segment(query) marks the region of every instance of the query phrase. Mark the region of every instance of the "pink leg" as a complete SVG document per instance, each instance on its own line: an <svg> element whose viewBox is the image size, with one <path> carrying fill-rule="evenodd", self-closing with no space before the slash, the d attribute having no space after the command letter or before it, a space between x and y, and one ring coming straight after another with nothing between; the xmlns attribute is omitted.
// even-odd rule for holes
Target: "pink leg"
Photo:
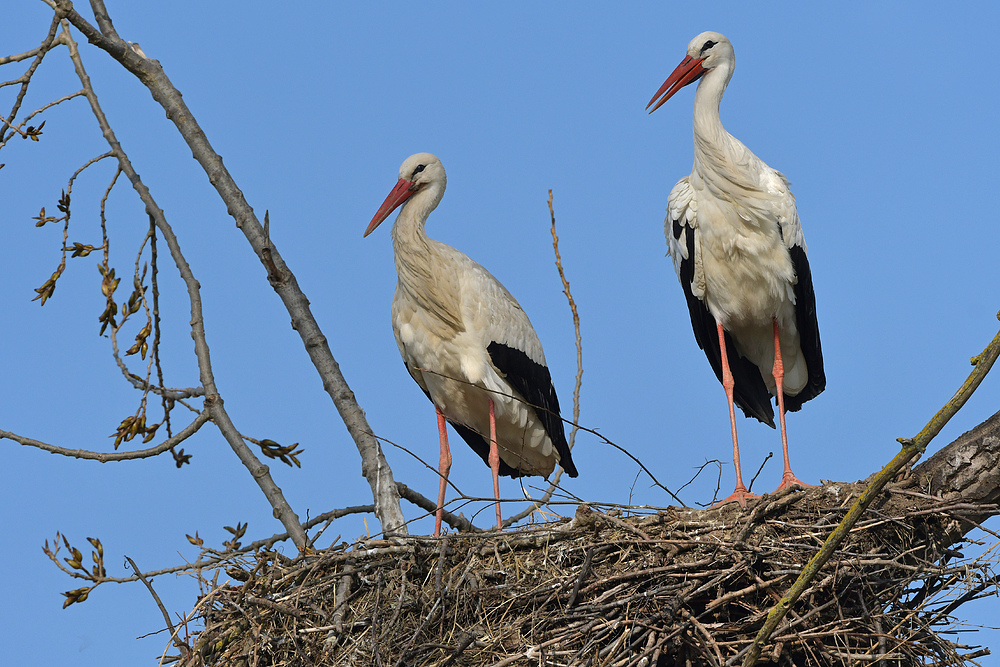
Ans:
<svg viewBox="0 0 1000 667"><path fill-rule="evenodd" d="M440 535L446 488L449 474L452 463L452 459L448 442L445 417L439 408L436 408L439 432L440 446L440 454L439 465L440 481L434 535L436 537Z"/></svg>
<svg viewBox="0 0 1000 667"><path fill-rule="evenodd" d="M813 486L804 483L795 477L790 467L787 440L783 394L783 384L784 370L779 341L779 333L777 321L773 322L775 357L773 369L773 376L775 380L779 407L779 416L784 463L784 469L782 481L774 493L797 485L805 487Z"/></svg>
<svg viewBox="0 0 1000 667"><path fill-rule="evenodd" d="M496 434L495 411L494 402L489 398L489 405L490 429L490 445L489 462L492 473L497 521L497 529L502 530L501 512L499 500L499 461L500 461Z"/></svg>
<svg viewBox="0 0 1000 667"><path fill-rule="evenodd" d="M723 325L718 323L718 331L723 373L723 384L727 396L731 426L736 474L736 487L733 494L713 506L718 507L727 503L735 501L745 508L747 499L760 497L748 492L742 480L740 458L737 438L733 394L735 383L728 362Z"/></svg>

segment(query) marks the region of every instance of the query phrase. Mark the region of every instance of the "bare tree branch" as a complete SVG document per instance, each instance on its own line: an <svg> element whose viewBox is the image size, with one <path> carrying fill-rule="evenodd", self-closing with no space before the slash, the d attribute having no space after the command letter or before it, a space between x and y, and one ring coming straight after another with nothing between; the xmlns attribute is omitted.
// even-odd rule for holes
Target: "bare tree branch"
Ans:
<svg viewBox="0 0 1000 667"><path fill-rule="evenodd" d="M290 314L293 328L299 333L308 354L322 379L324 388L331 397L358 448L362 461L362 471L371 486L378 517L386 534L407 533L393 476L377 440L370 436L371 429L329 348L328 343L311 312L308 300L272 242L267 237L254 212L184 102L180 93L172 84L157 61L145 57L116 35L102 0L90 0L100 31L82 17L68 0L55 0L55 4L71 23L87 37L89 41L109 54L142 82L173 122L226 205L228 211L266 268L272 263L278 273L271 284ZM265 248L271 261L265 264Z"/></svg>
<svg viewBox="0 0 1000 667"><path fill-rule="evenodd" d="M261 463L243 441L229 417L216 387L209 349L205 333L200 291L200 287L182 253L177 239L165 216L140 178L117 139L100 106L82 62L75 42L69 34L67 25L65 38L78 76L82 83L92 110L106 140L117 158L121 170L129 179L166 242L179 273L187 289L191 310L191 325L201 382L206 394L204 404L212 419L243 464L248 469L274 510L274 515L286 527L298 548L305 548L306 537L298 518L271 477L267 466ZM70 3L68 10L64 7L62 11L75 14Z"/></svg>
<svg viewBox="0 0 1000 667"><path fill-rule="evenodd" d="M103 463L131 460L153 457L163 453L178 445L198 431L211 417L209 410L204 410L186 428L154 447L142 450L119 452L104 452L65 448L18 435L4 430L0 430L0 440L7 439L17 442L22 445L34 447L52 453L79 459L93 460Z"/></svg>

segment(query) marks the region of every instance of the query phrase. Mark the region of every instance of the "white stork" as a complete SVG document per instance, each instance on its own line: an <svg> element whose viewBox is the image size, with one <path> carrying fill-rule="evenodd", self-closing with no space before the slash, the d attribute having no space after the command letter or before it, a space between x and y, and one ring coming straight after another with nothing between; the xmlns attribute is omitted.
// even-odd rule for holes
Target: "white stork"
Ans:
<svg viewBox="0 0 1000 667"><path fill-rule="evenodd" d="M716 32L703 32L689 43L686 56L647 104L655 111L681 88L701 78L693 100L694 164L692 173L676 184L669 195L665 230L669 252L687 300L695 336L726 391L731 422L736 478L735 492L719 504L735 500L742 505L751 497L742 481L733 402L748 416L774 427L771 396L777 396L785 470L778 490L803 483L794 476L789 461L785 421L785 409L795 411L824 390L826 382L807 251L793 196L784 174L772 169L723 128L719 114L720 101L736 66L733 47L727 38Z"/></svg>
<svg viewBox="0 0 1000 667"><path fill-rule="evenodd" d="M447 439L446 420L492 469L498 530L501 526L498 475L516 478L525 475L549 476L558 463L570 477L578 476L564 433L559 404L540 342L526 314L505 287L484 268L454 248L429 238L425 231L425 221L441 200L446 188L446 173L438 157L422 152L407 158L400 167L399 179L364 232L366 237L398 207L403 206L391 231L398 279L391 311L393 331L408 372L436 407L440 442L440 483L434 536L439 536L447 481L452 461Z"/></svg>

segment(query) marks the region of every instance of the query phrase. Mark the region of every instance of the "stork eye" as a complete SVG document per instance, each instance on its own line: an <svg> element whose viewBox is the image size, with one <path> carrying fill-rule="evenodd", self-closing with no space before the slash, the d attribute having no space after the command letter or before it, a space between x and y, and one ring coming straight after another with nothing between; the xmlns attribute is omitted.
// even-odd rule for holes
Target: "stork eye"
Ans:
<svg viewBox="0 0 1000 667"><path fill-rule="evenodd" d="M717 44L717 42L711 40L707 41L706 41L701 49L700 53L704 54L705 51L713 47Z"/></svg>
<svg viewBox="0 0 1000 667"><path fill-rule="evenodd" d="M419 164L413 171L411 175L411 179L410 180L414 179L418 173L422 172L426 167L427 166L423 164Z"/></svg>

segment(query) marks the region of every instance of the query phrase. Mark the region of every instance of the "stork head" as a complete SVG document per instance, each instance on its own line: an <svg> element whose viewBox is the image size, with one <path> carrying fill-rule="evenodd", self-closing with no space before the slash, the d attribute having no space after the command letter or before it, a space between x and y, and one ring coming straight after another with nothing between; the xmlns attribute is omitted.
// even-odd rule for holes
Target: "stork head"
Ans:
<svg viewBox="0 0 1000 667"><path fill-rule="evenodd" d="M378 210L364 233L365 237L373 231L396 209L417 193L426 190L429 196L425 205L428 214L439 203L446 186L446 174L440 159L429 153L417 153L407 158L400 167L398 181Z"/></svg>
<svg viewBox="0 0 1000 667"><path fill-rule="evenodd" d="M732 45L726 37L717 32L707 31L698 35L689 43L686 56L666 80L653 97L646 108L652 107L648 113L652 113L683 87L698 80L709 71L724 65L727 72L726 83L731 76L735 63L735 57Z"/></svg>

